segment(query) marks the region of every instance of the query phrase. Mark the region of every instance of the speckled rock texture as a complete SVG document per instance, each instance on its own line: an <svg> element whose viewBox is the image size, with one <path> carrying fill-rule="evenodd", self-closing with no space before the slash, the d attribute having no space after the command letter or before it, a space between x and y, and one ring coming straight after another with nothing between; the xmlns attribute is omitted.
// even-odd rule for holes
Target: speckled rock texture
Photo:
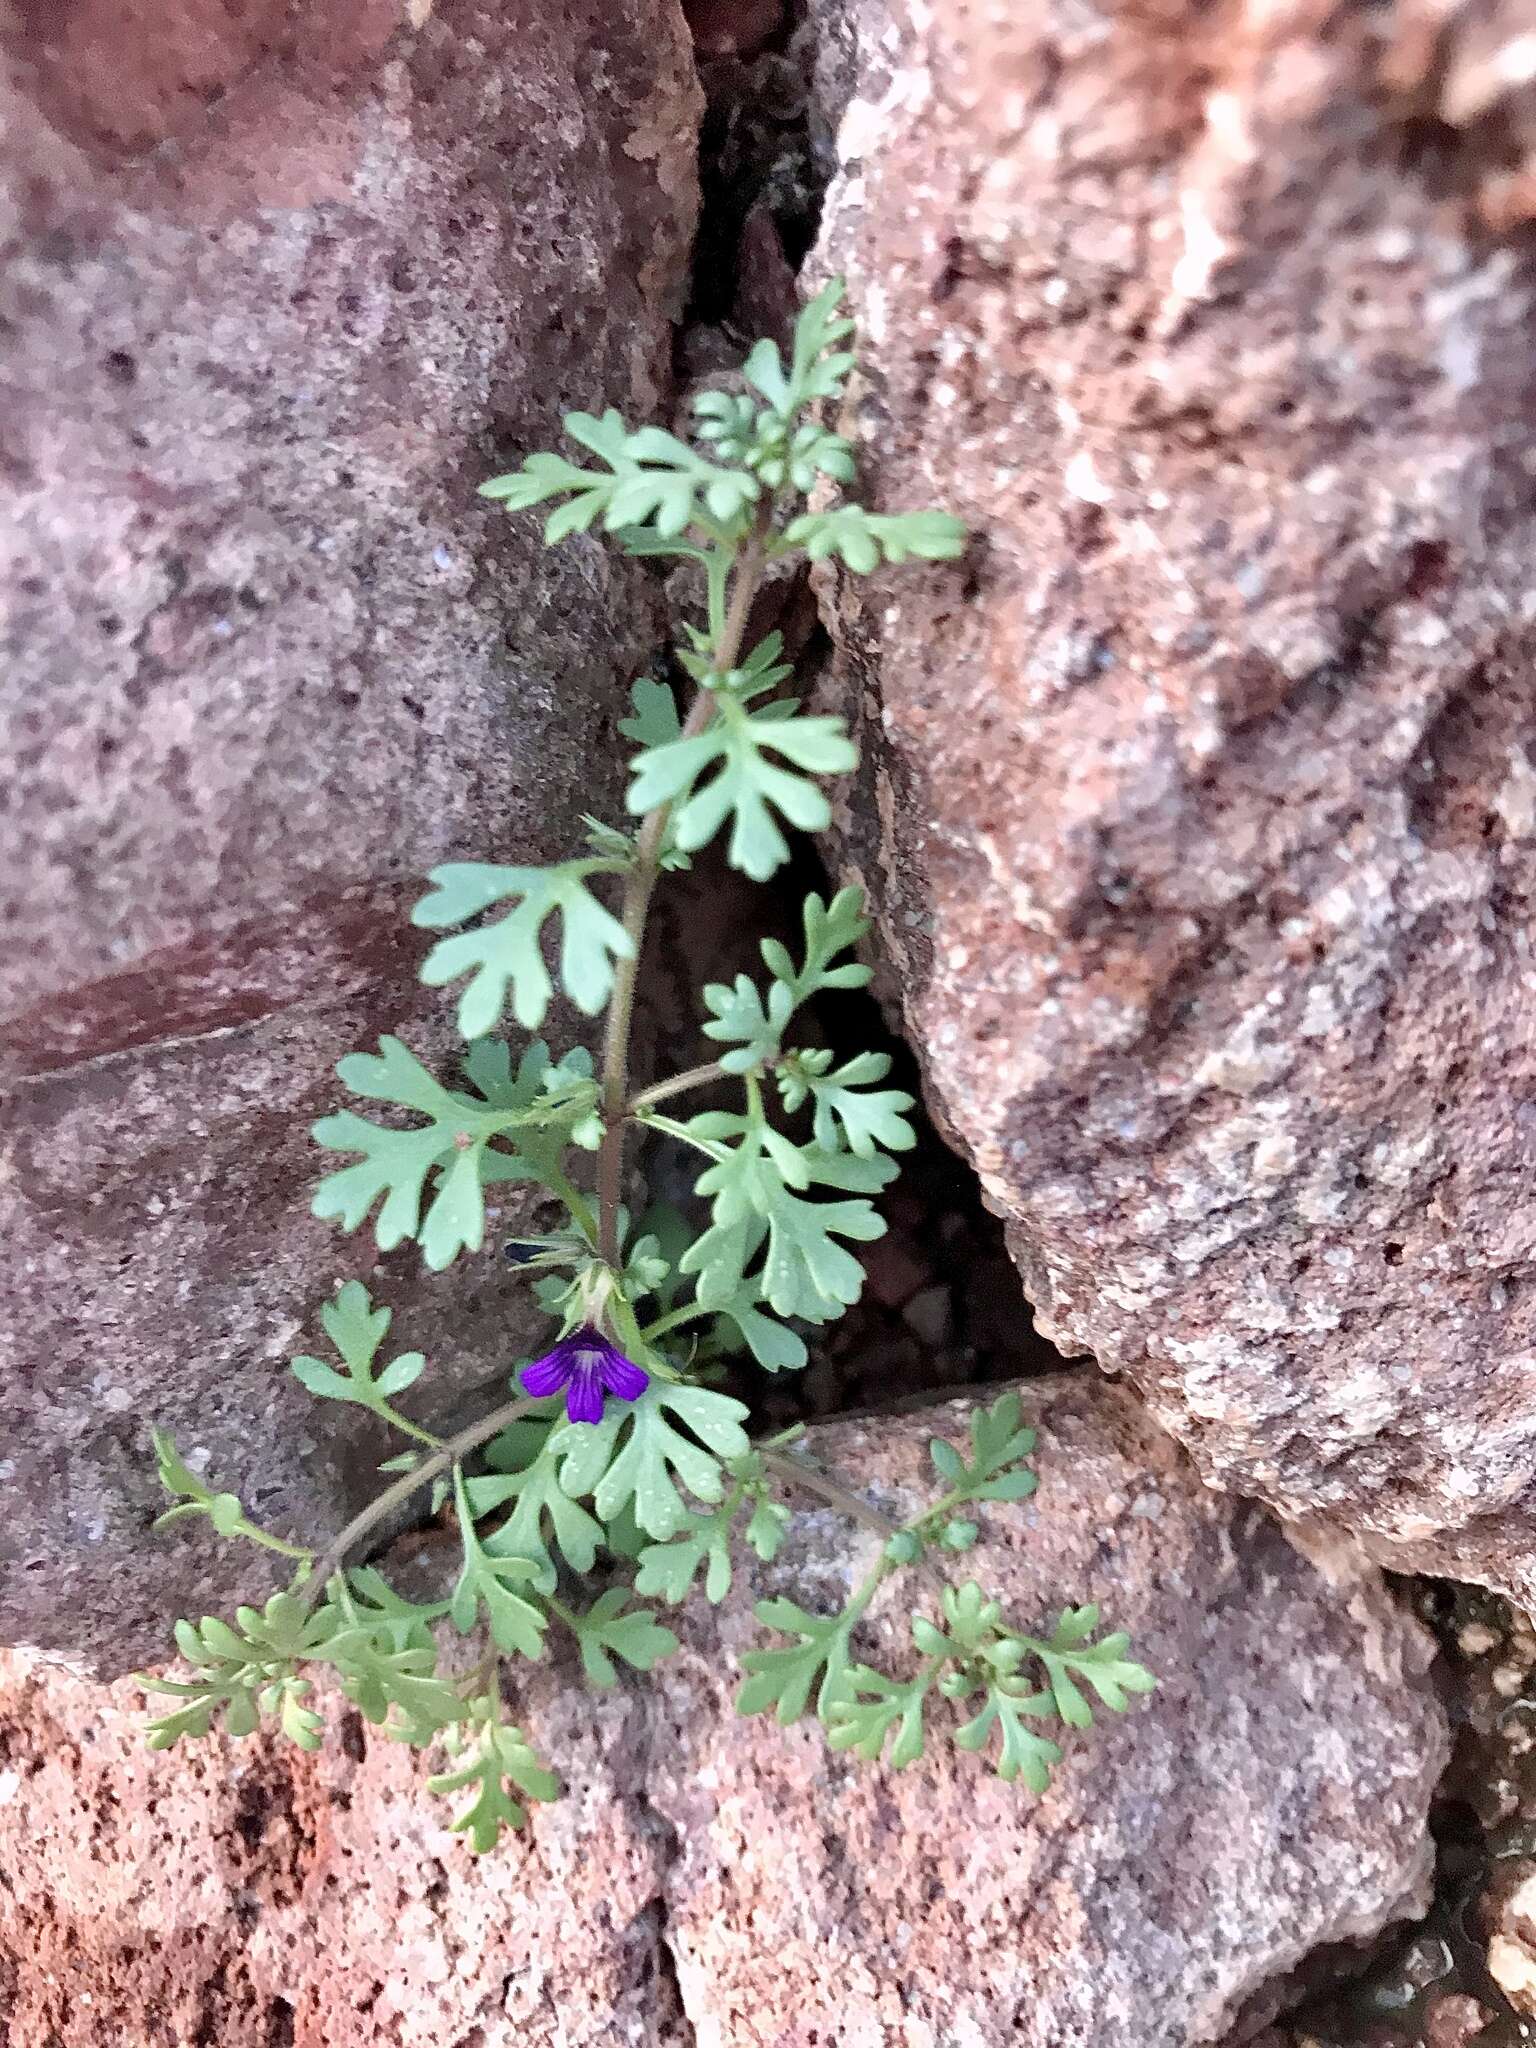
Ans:
<svg viewBox="0 0 1536 2048"><path fill-rule="evenodd" d="M870 14L817 264L848 273L868 374L851 407L883 503L947 505L975 530L962 566L823 591L841 651L837 690L863 726L866 780L845 827L848 865L871 885L934 1101L999 1204L1046 1334L1129 1375L1208 1475L1285 1513L1354 1530L1381 1560L1485 1581L1536 1601L1536 1241L1532 898L1536 869L1536 442L1530 239L1504 238L1535 105L1526 6L1247 4L898 4L882 29Z"/></svg>
<svg viewBox="0 0 1536 2048"><path fill-rule="evenodd" d="M696 203L697 84L677 0L458 0L225 6L182 0L148 30L104 4L0 14L0 493L5 662L0 670L0 1075L8 1081L0 1205L6 1249L4 1530L0 1534L0 1635L121 1668L144 1654L204 1568L187 1549L146 1539L155 1491L143 1467L151 1420L249 1478L252 1499L279 1522L339 1514L349 1476L309 1433L315 1412L280 1364L336 1275L369 1270L370 1250L307 1218L310 1118L335 1102L334 1059L393 1027L422 1042L444 1003L413 988L420 938L404 925L422 871L444 857L554 858L613 792L623 686L651 656L657 622L644 582L594 540L545 556L534 521L511 522L472 495L478 478L550 440L568 406L663 409ZM518 1326L489 1261L418 1308L415 1255L400 1255L380 1282L407 1341L439 1354L440 1382L460 1391L504 1369Z"/></svg>
<svg viewBox="0 0 1536 2048"><path fill-rule="evenodd" d="M1129 1627L1162 1687L1121 1722L1073 1741L1049 1796L1035 1803L946 1748L903 1775L834 1756L816 1729L737 1720L727 1659L757 1634L741 1587L718 1617L687 1615L685 1650L648 1685L596 1700L554 1672L522 1680L513 1711L582 1794L538 1811L530 1837L473 1866L420 1785L420 1762L347 1723L315 1759L287 1749L208 1745L150 1758L137 1742L132 1686L103 1690L14 1657L0 1691L0 1983L19 2039L87 2048L205 2038L228 2048L618 2048L990 2048L1185 2048L1219 2039L1238 2015L1267 2019L1265 1989L1319 1943L1355 1940L1426 1904L1430 1859L1425 1814L1447 1741L1427 1672L1430 1640L1353 1551L1305 1558L1264 1514L1207 1489L1129 1394L1080 1374L1027 1383L1023 1398L1043 1432L1037 1500L995 1514L973 1565L1020 1618L1041 1621L1066 1597L1095 1597ZM893 1508L919 1487L929 1434L964 1428L961 1403L898 1420L830 1425L812 1432L811 1449ZM871 1539L813 1510L757 1585L826 1609L842 1599ZM889 1599L862 1648L895 1670L907 1653L905 1623Z"/></svg>

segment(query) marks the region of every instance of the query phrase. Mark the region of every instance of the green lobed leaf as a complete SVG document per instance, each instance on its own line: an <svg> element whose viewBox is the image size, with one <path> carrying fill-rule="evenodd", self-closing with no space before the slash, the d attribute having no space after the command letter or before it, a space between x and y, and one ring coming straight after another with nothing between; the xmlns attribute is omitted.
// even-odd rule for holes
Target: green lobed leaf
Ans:
<svg viewBox="0 0 1536 2048"><path fill-rule="evenodd" d="M805 1713L815 1690L817 1712L825 1717L848 1690L848 1643L857 1614L853 1608L831 1617L812 1615L785 1597L759 1601L754 1610L760 1622L793 1638L789 1644L746 1652L741 1661L746 1677L736 1699L736 1711L743 1717L771 1710L781 1726L791 1723Z"/></svg>
<svg viewBox="0 0 1536 2048"><path fill-rule="evenodd" d="M785 364L777 346L767 338L756 343L743 365L743 375L782 419L789 420L805 405L815 400L837 398L854 360L852 354L835 346L853 332L853 322L838 313L844 290L842 280L832 280L815 295L800 312L795 325L789 366Z"/></svg>
<svg viewBox="0 0 1536 2048"><path fill-rule="evenodd" d="M777 940L763 941L760 951L772 974L789 984L797 1005L826 989L863 988L872 976L869 967L853 961L835 965L838 955L855 947L868 933L869 923L865 915L863 891L854 884L837 892L826 904L815 892L808 894L802 908L804 959L797 969L787 949Z"/></svg>
<svg viewBox="0 0 1536 2048"><path fill-rule="evenodd" d="M495 1439L486 1452L491 1474L466 1480L466 1494L477 1519L512 1501L513 1511L483 1538L489 1555L526 1559L535 1569L530 1582L539 1593L552 1593L558 1581L555 1547L573 1572L583 1577L593 1570L604 1535L602 1525L564 1491L557 1478L559 1451L554 1440L560 1424L519 1424Z"/></svg>
<svg viewBox="0 0 1536 2048"><path fill-rule="evenodd" d="M306 1749L317 1747L321 1730L320 1718L302 1703L311 1688L296 1667L325 1656L343 1622L335 1609L325 1606L308 1613L299 1598L287 1591L274 1594L262 1609L240 1606L232 1623L215 1616L177 1622L174 1633L179 1653L193 1669L189 1680L168 1680L140 1673L139 1682L147 1691L179 1699L184 1704L149 1724L149 1747L160 1750L185 1737L207 1735L217 1715L227 1734L240 1738L253 1732L263 1718L274 1718L290 1738Z"/></svg>
<svg viewBox="0 0 1536 2048"><path fill-rule="evenodd" d="M721 1501L725 1487L723 1461L744 1455L751 1448L742 1425L749 1413L741 1403L708 1389L654 1377L636 1402L610 1402L600 1423L565 1423L556 1429L551 1448L559 1460L559 1484L574 1499L592 1498L598 1519L606 1524L630 1505L640 1528L662 1542L686 1528L691 1517L678 1486L709 1506Z"/></svg>
<svg viewBox="0 0 1536 2048"><path fill-rule="evenodd" d="M402 1647L361 1627L335 1640L331 1655L342 1690L372 1725L382 1726L391 1738L415 1747L424 1747L465 1716L465 1704L455 1687L438 1675L434 1644Z"/></svg>
<svg viewBox="0 0 1536 2048"><path fill-rule="evenodd" d="M734 984L708 984L703 991L703 999L711 1017L702 1027L704 1035L731 1048L720 1057L720 1064L727 1072L741 1074L758 1067L776 1056L794 1008L794 994L783 981L771 982L766 997L744 972L738 975Z"/></svg>
<svg viewBox="0 0 1536 2048"><path fill-rule="evenodd" d="M537 1566L523 1557L492 1556L478 1539L461 1469L455 1467L455 1496L464 1561L449 1606L450 1618L462 1634L474 1629L482 1609L496 1647L535 1660L542 1656L544 1632L548 1625L548 1614L513 1589L537 1580Z"/></svg>
<svg viewBox="0 0 1536 2048"><path fill-rule="evenodd" d="M309 1355L291 1357L288 1368L315 1397L345 1401L361 1406L393 1423L400 1422L390 1404L392 1397L412 1386L426 1365L421 1352L401 1353L376 1375L372 1365L393 1317L389 1307L374 1307L369 1290L358 1281L349 1281L319 1310L320 1320L346 1367L343 1373Z"/></svg>
<svg viewBox="0 0 1536 2048"><path fill-rule="evenodd" d="M895 1163L881 1156L865 1159L798 1147L768 1126L754 1103L745 1114L709 1112L680 1127L711 1151L715 1161L699 1177L696 1190L713 1201L712 1223L679 1262L683 1271L699 1275L698 1298L709 1307L737 1301L759 1249L764 1257L757 1281L763 1300L779 1314L813 1322L831 1321L860 1295L864 1269L838 1238L868 1243L884 1233L885 1224L868 1200L813 1201L794 1191L818 1183L874 1193L897 1172ZM731 1136L740 1140L733 1146L721 1142Z"/></svg>
<svg viewBox="0 0 1536 2048"><path fill-rule="evenodd" d="M808 1364L809 1354L805 1343L798 1333L764 1313L757 1305L760 1283L754 1278L744 1280L732 1298L715 1303L716 1314L732 1329L760 1367L769 1372L802 1370Z"/></svg>
<svg viewBox="0 0 1536 2048"><path fill-rule="evenodd" d="M892 1151L912 1148L917 1135L903 1113L914 1106L914 1097L902 1090L873 1088L870 1084L886 1077L892 1064L887 1054L868 1052L854 1056L837 1069L830 1069L830 1055L800 1053L790 1055L776 1071L776 1080L786 1109L794 1113L809 1099L814 1103L814 1132L817 1144L828 1152L838 1150L839 1138L856 1156L871 1157L878 1146Z"/></svg>
<svg viewBox="0 0 1536 2048"><path fill-rule="evenodd" d="M386 1034L377 1054L351 1054L338 1063L337 1074L356 1094L417 1112L428 1122L405 1128L380 1125L349 1109L318 1120L311 1134L325 1149L362 1154L359 1160L322 1178L311 1205L316 1216L335 1219L345 1231L356 1230L382 1198L373 1234L381 1250L390 1250L407 1238L419 1237L428 1267L441 1271L463 1250L480 1250L484 1235L484 1184L529 1179L546 1181L557 1174L567 1146L576 1141L597 1097L588 1055L580 1048L553 1066L542 1040L527 1048L514 1077L506 1046L484 1039L468 1049L463 1067L476 1093L444 1088L400 1041Z"/></svg>
<svg viewBox="0 0 1536 2048"><path fill-rule="evenodd" d="M618 721L617 730L646 749L669 744L680 736L682 728L672 687L648 676L640 676L631 686L632 715Z"/></svg>
<svg viewBox="0 0 1536 2048"><path fill-rule="evenodd" d="M785 1031L797 1007L825 989L861 988L870 980L870 968L854 961L833 965L838 956L857 944L868 931L861 890L850 885L825 904L817 893L807 894L801 911L805 938L804 960L799 966L779 940L766 940L760 950L772 977L766 994L743 973L731 984L709 984L702 993L710 1016L702 1028L705 1036L730 1048L720 1059L725 1071L745 1074L779 1055ZM865 1059L880 1060L883 1055L866 1055ZM838 1085L851 1085L845 1074ZM817 1057L800 1054L801 1062Z"/></svg>
<svg viewBox="0 0 1536 2048"><path fill-rule="evenodd" d="M930 1458L951 1499L933 1511L945 1514L961 1500L988 1501L1015 1501L1027 1498L1036 1490L1036 1478L1022 1463L1035 1450L1036 1433L1021 1423L1021 1401L1017 1390L1009 1389L990 1405L973 1408L970 1419L970 1458L966 1458L951 1444L935 1437L930 1444Z"/></svg>
<svg viewBox="0 0 1536 2048"><path fill-rule="evenodd" d="M1050 1639L1020 1638L1042 1663L1056 1711L1067 1725L1084 1729L1092 1724L1094 1711L1075 1680L1082 1679L1110 1711L1126 1712L1132 1696L1155 1690L1156 1680L1141 1664L1125 1656L1130 1637L1118 1632L1095 1642L1087 1640L1101 1619L1097 1605L1064 1608Z"/></svg>
<svg viewBox="0 0 1536 2048"><path fill-rule="evenodd" d="M454 1831L466 1833L473 1852L482 1855L495 1847L503 1829L525 1826L528 1814L521 1800L546 1803L560 1796L560 1782L543 1764L518 1727L491 1719L490 1701L480 1703L486 1714L473 1735L450 1734L446 1742L451 1768L428 1779L428 1791L445 1796L468 1791L473 1796L449 1823Z"/></svg>
<svg viewBox="0 0 1536 2048"><path fill-rule="evenodd" d="M403 1598L375 1567L368 1566L352 1567L346 1574L351 1609L347 1619L366 1629L372 1637L396 1649L417 1649L433 1647L433 1625L448 1614L448 1601L419 1603Z"/></svg>
<svg viewBox="0 0 1536 2048"><path fill-rule="evenodd" d="M1052 1768L1062 1759L1059 1746L1034 1732L1027 1724L1029 1719L1039 1719L1050 1712L1050 1701L1046 1694L1020 1692L1000 1683L987 1687L985 1702L977 1715L954 1733L953 1740L962 1749L981 1753L987 1746L995 1729L1000 1736L1000 1749L994 1768L999 1778L1010 1783L1022 1777L1027 1786L1038 1795L1047 1789Z"/></svg>
<svg viewBox="0 0 1536 2048"><path fill-rule="evenodd" d="M563 422L569 436L597 456L606 468L593 471L543 451L529 457L518 471L488 480L479 492L517 511L558 498L564 499L545 522L545 540L551 544L600 521L610 533L648 527L664 538L680 536L692 525L739 527L762 489L752 473L720 467L666 431L650 425L631 431L612 408L599 417L576 411ZM626 545L635 552L633 536L626 533Z"/></svg>
<svg viewBox="0 0 1536 2048"><path fill-rule="evenodd" d="M496 1029L510 992L513 1015L526 1031L541 1026L555 990L539 944L545 922L558 914L561 924L559 978L566 995L585 1015L598 1015L611 994L615 961L633 957L633 944L620 922L589 890L590 877L616 871L614 859L598 856L544 868L473 863L446 863L429 872L432 889L413 909L412 923L434 929L460 924L502 902L514 907L504 916L437 942L423 963L420 979L429 986L442 986L468 973L471 978L459 1001L458 1024L465 1039L478 1039Z"/></svg>
<svg viewBox="0 0 1536 2048"><path fill-rule="evenodd" d="M690 853L709 843L730 819L732 828L727 853L730 864L757 881L766 880L789 856L789 847L773 814L804 831L820 831L830 823L830 804L810 776L842 774L856 765L857 753L840 716L800 714L792 704L773 704L754 711L729 694L721 693L714 722L700 733L643 750L634 758L627 806L637 816L667 803L673 806L671 833L678 847Z"/></svg>
<svg viewBox="0 0 1536 2048"><path fill-rule="evenodd" d="M963 553L967 532L962 522L945 512L929 511L881 515L854 504L844 504L832 509L800 514L785 528L780 544L782 549L802 548L812 562L836 556L854 573L870 573L883 563L900 564L912 558L937 561L956 559Z"/></svg>
<svg viewBox="0 0 1536 2048"><path fill-rule="evenodd" d="M757 1480L736 1484L712 1515L691 1517L684 1531L671 1542L649 1544L639 1554L636 1591L644 1597L660 1597L675 1605L686 1598L701 1567L705 1573L705 1595L712 1604L719 1604L729 1591L733 1574L731 1549L734 1527L744 1506L753 1502L753 1512L746 1531L746 1539L759 1556L770 1561L777 1549L788 1519L788 1511L769 1499Z"/></svg>
<svg viewBox="0 0 1536 2048"><path fill-rule="evenodd" d="M676 1652L679 1638L657 1621L650 1608L629 1608L630 1588L616 1586L603 1593L586 1611L571 1614L570 1620L580 1648L584 1669L591 1684L598 1689L611 1689L619 1679L613 1660L616 1656L637 1670L648 1672L660 1661Z"/></svg>
<svg viewBox="0 0 1536 2048"><path fill-rule="evenodd" d="M863 1664L852 1666L846 1674L846 1691L831 1699L827 1713L830 1746L835 1750L852 1750L867 1762L880 1760L893 1733L895 1738L888 1760L892 1768L902 1769L921 1758L925 1749L924 1712L935 1674L928 1670L908 1681L897 1681Z"/></svg>

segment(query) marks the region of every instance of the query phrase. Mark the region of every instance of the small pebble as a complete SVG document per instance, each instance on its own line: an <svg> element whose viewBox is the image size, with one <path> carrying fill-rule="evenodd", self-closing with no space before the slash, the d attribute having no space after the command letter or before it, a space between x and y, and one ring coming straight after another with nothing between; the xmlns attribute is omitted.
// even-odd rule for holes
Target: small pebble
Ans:
<svg viewBox="0 0 1536 2048"><path fill-rule="evenodd" d="M902 1309L903 1320L923 1344L937 1349L949 1334L951 1318L951 1298L949 1286L941 1283L920 1290L908 1299Z"/></svg>
<svg viewBox="0 0 1536 2048"><path fill-rule="evenodd" d="M1468 2048L1493 2017L1489 2009L1466 1993L1442 1993L1435 1996L1427 2009L1424 2027L1425 2048Z"/></svg>
<svg viewBox="0 0 1536 2048"><path fill-rule="evenodd" d="M1466 1625L1458 1632L1457 1641L1459 1649L1466 1657L1481 1657L1498 1647L1502 1640L1499 1634L1483 1622L1474 1622Z"/></svg>

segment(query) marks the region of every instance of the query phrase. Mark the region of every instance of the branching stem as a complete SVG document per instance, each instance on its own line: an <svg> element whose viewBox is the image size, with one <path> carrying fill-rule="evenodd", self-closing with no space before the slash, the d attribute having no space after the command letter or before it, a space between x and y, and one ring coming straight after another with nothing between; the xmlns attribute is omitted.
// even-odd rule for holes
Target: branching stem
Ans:
<svg viewBox="0 0 1536 2048"><path fill-rule="evenodd" d="M684 1071L664 1081L653 1084L632 1096L627 1106L628 1115L724 1077L727 1071L719 1061L712 1061Z"/></svg>
<svg viewBox="0 0 1536 2048"><path fill-rule="evenodd" d="M759 1446L764 1466L786 1482L818 1497L847 1517L888 1542L897 1537L915 1535L922 1541L921 1531L939 1513L954 1504L954 1496L945 1496L944 1500L919 1512L906 1522L897 1523L854 1492L811 1465L795 1457ZM910 1566L928 1575L942 1587L949 1585L949 1577L924 1544L917 1557L910 1560ZM895 1560L882 1558L877 1570L877 1582L891 1571L902 1568Z"/></svg>
<svg viewBox="0 0 1536 2048"><path fill-rule="evenodd" d="M340 1571L350 1553L385 1519L420 1489L505 1428L545 1405L541 1400L522 1395L496 1408L444 1443L442 1447L387 1488L347 1523L321 1556L300 1594L303 1611L312 1610L319 1602L332 1578Z"/></svg>
<svg viewBox="0 0 1536 2048"><path fill-rule="evenodd" d="M611 1268L618 1269L620 1255L618 1218L622 1189L630 1043L636 982L652 895L657 880L670 805L662 805L646 814L638 836L634 863L626 876L620 919L631 942L631 955L617 963L605 1027L601 1111L604 1133L597 1161L598 1253ZM723 676L738 665L752 605L765 568L772 507L767 500L736 566L724 626L712 650L712 673ZM708 688L700 688L683 726L682 737L697 737L716 715L716 697Z"/></svg>
<svg viewBox="0 0 1536 2048"><path fill-rule="evenodd" d="M896 1523L858 1495L810 1465L782 1452L763 1450L761 1454L765 1467L790 1484L815 1495L847 1517L888 1541L903 1532L903 1525Z"/></svg>

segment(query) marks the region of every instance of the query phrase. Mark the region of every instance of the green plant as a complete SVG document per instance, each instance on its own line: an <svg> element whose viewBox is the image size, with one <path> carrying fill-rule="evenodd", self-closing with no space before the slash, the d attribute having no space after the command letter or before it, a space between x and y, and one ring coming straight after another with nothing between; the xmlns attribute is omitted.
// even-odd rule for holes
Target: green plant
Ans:
<svg viewBox="0 0 1536 2048"><path fill-rule="evenodd" d="M221 1726L239 1736L270 1716L306 1748L322 1737L310 1672L323 1666L364 1716L397 1740L447 1751L435 1788L466 1800L455 1822L481 1850L557 1787L519 1729L504 1720L499 1659L538 1659L553 1628L572 1634L592 1685L613 1686L621 1663L645 1672L678 1645L652 1605L725 1598L742 1550L772 1561L790 1520L783 1493L805 1489L879 1537L870 1568L839 1614L813 1614L780 1597L756 1610L780 1641L747 1654L739 1710L789 1721L814 1708L835 1747L903 1767L922 1753L936 1700L952 1701L951 1739L1038 1790L1060 1753L1040 1725L1079 1727L1153 1683L1091 1607L1066 1609L1047 1635L1017 1628L975 1581L951 1576L985 1513L1029 1496L1032 1438L1012 1392L972 1415L968 1445L933 1442L937 1498L904 1521L891 1520L796 1449L796 1432L754 1443L747 1408L710 1384L722 1355L745 1351L768 1373L804 1365L807 1334L857 1300L864 1276L855 1249L884 1230L874 1203L914 1135L882 1054L834 1060L793 1038L804 1005L869 978L854 954L867 929L857 890L805 898L801 950L763 942L764 978L704 988L709 1061L637 1089L628 1068L636 972L656 882L722 834L731 864L762 881L788 858L785 826L813 832L830 822L824 783L856 760L841 718L808 713L793 696L778 634L748 644L752 600L777 559L838 556L850 571L959 555L963 530L944 513L872 514L853 500L809 510L807 493L855 480L853 447L817 416L840 393L852 363L833 287L801 314L789 362L764 341L746 359L746 393L699 399L697 444L605 414L566 421L589 463L541 453L482 490L514 512L548 504L547 541L600 525L632 554L680 559L699 573L703 615L675 656L694 693L683 712L668 685L644 678L633 687L630 829L590 820L586 851L550 869L458 862L435 869L413 922L442 933L421 970L429 986L457 986L462 1069L442 1081L396 1038L341 1060L338 1075L359 1102L313 1127L319 1145L346 1159L321 1181L313 1208L351 1232L369 1221L381 1251L413 1238L433 1270L484 1247L487 1187L533 1181L563 1206L561 1225L515 1248L554 1327L552 1348L520 1370L515 1396L446 1441L399 1406L424 1372L420 1354L384 1355L391 1314L353 1280L319 1311L334 1358L295 1357L291 1369L315 1398L357 1404L408 1440L385 1487L321 1555L264 1530L156 1439L171 1520L193 1516L294 1559L293 1583L262 1607L177 1625L188 1677L143 1680L172 1703L150 1730L157 1747ZM410 1601L359 1557L397 1511L417 1500L452 1510L463 1555L452 1589L439 1601ZM698 1157L699 1231L672 1214L631 1218L623 1205L626 1138L662 1132ZM858 1627L880 1585L905 1572L914 1586L912 1669L892 1676L858 1660ZM515 1058L496 1032L506 1011L526 1033L544 1027L557 987L580 1013L605 1016L601 1059L534 1040ZM443 1629L484 1630L491 1649L458 1677L438 1652ZM678 1114L677 1098L719 1081L735 1084L736 1107Z"/></svg>

